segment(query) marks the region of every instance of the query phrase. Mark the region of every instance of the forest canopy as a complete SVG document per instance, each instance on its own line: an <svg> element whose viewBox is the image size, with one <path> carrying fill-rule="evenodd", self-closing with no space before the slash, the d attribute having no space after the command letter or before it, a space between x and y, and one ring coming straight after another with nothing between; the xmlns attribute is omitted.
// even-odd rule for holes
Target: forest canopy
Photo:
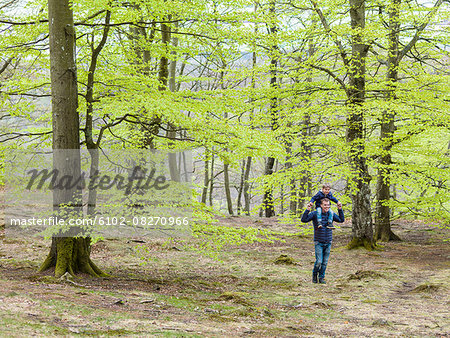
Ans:
<svg viewBox="0 0 450 338"><path fill-rule="evenodd" d="M436 1L311 1L145 1L70 1L74 24L65 28L66 36L74 36L74 66L66 70L76 76L80 147L84 149L150 149L194 152L196 207L204 217L208 205L221 213L285 217L293 222L322 183L328 181L351 214L354 237L375 240L391 239L390 222L399 217L425 217L449 224L450 145L448 55L448 1ZM11 148L26 149L52 148L52 134L49 25L47 1L0 1L0 140L1 152Z"/></svg>

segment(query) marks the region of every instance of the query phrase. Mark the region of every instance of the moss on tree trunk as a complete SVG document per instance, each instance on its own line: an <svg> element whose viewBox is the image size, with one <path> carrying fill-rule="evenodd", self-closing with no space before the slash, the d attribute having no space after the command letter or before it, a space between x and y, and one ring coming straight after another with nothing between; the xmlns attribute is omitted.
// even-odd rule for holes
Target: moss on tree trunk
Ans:
<svg viewBox="0 0 450 338"><path fill-rule="evenodd" d="M55 269L55 277L60 277L67 272L74 276L77 273L85 273L95 277L106 277L108 275L102 271L94 264L90 258L90 238L78 237L65 237L61 238L53 238L49 254L41 266L39 270L41 272L54 267Z"/></svg>
<svg viewBox="0 0 450 338"><path fill-rule="evenodd" d="M383 242L394 241L401 241L401 238L394 233L390 228L390 224L389 227L377 227L375 231L374 238L375 240Z"/></svg>
<svg viewBox="0 0 450 338"><path fill-rule="evenodd" d="M369 251L372 251L376 249L376 245L374 241L368 238L358 238L354 237L347 246L347 249L354 249L358 248L363 247Z"/></svg>

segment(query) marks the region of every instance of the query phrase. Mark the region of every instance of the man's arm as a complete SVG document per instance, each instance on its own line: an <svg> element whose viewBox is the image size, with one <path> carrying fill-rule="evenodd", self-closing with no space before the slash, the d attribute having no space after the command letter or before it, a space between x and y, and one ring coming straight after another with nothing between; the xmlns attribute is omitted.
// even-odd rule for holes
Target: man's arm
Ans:
<svg viewBox="0 0 450 338"><path fill-rule="evenodd" d="M311 206L312 208L312 202L308 203L307 208L304 212L301 218L301 222L306 223L310 221L314 218L315 212L310 212Z"/></svg>
<svg viewBox="0 0 450 338"><path fill-rule="evenodd" d="M333 221L340 223L343 223L345 220L344 214L342 208L342 206L338 206L338 214L334 213L333 214Z"/></svg>

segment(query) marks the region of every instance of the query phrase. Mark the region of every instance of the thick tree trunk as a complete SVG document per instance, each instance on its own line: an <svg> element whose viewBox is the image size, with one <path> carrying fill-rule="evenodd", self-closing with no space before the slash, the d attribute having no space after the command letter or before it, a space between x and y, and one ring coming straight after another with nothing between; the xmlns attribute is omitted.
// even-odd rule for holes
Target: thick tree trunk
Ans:
<svg viewBox="0 0 450 338"><path fill-rule="evenodd" d="M97 277L108 276L103 272L94 264L90 258L90 238L86 238L80 237L76 238L72 237L53 237L50 252L39 271L44 271L55 266L55 271L54 273L56 277L60 277L67 272L74 276L77 273L85 273Z"/></svg>
<svg viewBox="0 0 450 338"><path fill-rule="evenodd" d="M63 176L67 175L77 182L81 174L79 123L79 116L77 110L77 82L75 52L75 32L73 22L73 17L69 1L48 0L49 21L50 52L52 100L53 157L53 167ZM49 254L41 266L40 272L55 266L55 276L58 277L67 272L73 275L77 272L85 272L98 277L103 273L92 263L89 257L90 251L90 238L82 238L66 237L79 229L70 229L67 233L59 233L59 237L53 237ZM81 190L75 183L73 187L53 190L53 207L55 212L59 212L62 204L67 212L69 207L72 213L70 217L82 216Z"/></svg>
<svg viewBox="0 0 450 338"><path fill-rule="evenodd" d="M390 168L392 163L391 154L395 129L394 119L396 114L390 109L382 110L380 133L380 137L382 148L382 153L379 160L379 164L377 184L377 191L375 221L375 240L385 241L396 240L400 238L392 232L390 220L391 214L391 209L388 204L390 199ZM395 92L398 79L398 56L399 52L398 48L399 44L400 16L400 7L401 0L392 0L389 9L389 38L388 61L388 69L387 74L388 88L386 92L386 100L393 102L396 98Z"/></svg>
<svg viewBox="0 0 450 338"><path fill-rule="evenodd" d="M349 115L347 121L347 140L350 146L350 161L353 173L353 181L351 185L352 191L351 197L352 201L352 240L348 247L352 247L364 245L367 249L372 249L375 245L373 237L373 225L372 221L370 197L371 193L369 184L371 180L364 155L364 145L365 141L363 104L365 99L365 59L368 50L368 46L364 44L362 35L365 27L365 0L350 0L350 8L351 26L353 31L352 38L352 57L350 67L350 80L347 105L349 109Z"/></svg>

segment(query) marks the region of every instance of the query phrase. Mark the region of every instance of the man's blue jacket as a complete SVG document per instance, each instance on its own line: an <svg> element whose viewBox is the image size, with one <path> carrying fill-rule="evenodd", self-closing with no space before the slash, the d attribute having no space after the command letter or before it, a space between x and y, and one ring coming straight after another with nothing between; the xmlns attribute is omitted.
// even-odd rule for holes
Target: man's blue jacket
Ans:
<svg viewBox="0 0 450 338"><path fill-rule="evenodd" d="M332 229L327 228L328 222L328 217L331 210L326 213L322 213L322 227L318 229L317 211L310 212L307 208L303 214L301 218L302 222L306 223L312 220L314 228L314 241L317 241L321 243L332 243ZM339 209L337 214L333 212L333 221L340 223L343 223L345 219L344 216L343 210Z"/></svg>

